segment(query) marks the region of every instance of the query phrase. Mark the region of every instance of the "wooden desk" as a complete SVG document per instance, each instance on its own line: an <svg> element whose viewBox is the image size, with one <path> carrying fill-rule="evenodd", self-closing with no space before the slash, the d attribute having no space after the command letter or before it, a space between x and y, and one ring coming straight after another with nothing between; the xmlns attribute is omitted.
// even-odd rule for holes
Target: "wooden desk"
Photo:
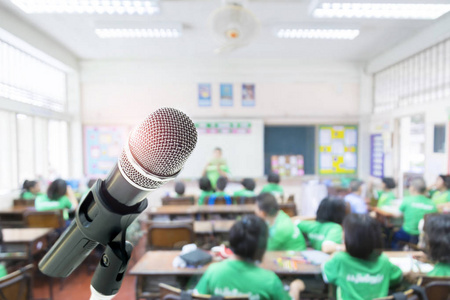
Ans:
<svg viewBox="0 0 450 300"><path fill-rule="evenodd" d="M163 215L176 216L189 216L193 217L198 216L198 218L203 220L208 218L209 215L216 214L227 214L238 215L253 214L255 210L256 206L254 205L200 205L202 206L194 205L182 205L178 206L169 206L153 207L148 210L148 214L150 218L157 216Z"/></svg>
<svg viewBox="0 0 450 300"><path fill-rule="evenodd" d="M34 209L34 207L24 206L12 206L14 207L4 208L0 210L0 225L4 228L11 228L24 227L25 225L24 219L23 215L27 210Z"/></svg>
<svg viewBox="0 0 450 300"><path fill-rule="evenodd" d="M224 233L228 233L235 222L235 220L212 220L208 221L196 221L193 223L194 229L195 234L203 234Z"/></svg>
<svg viewBox="0 0 450 300"><path fill-rule="evenodd" d="M6 229L2 229L3 237L3 245L2 250L0 253L0 258L3 260L27 260L31 262L33 257L35 254L48 248L48 234L54 230L50 228L24 228L10 229Z"/></svg>

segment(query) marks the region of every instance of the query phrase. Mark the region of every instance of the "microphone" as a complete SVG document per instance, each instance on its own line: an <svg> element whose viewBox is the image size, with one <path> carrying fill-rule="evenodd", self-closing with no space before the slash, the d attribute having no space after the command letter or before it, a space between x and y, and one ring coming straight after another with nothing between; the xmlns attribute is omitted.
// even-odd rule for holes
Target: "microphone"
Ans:
<svg viewBox="0 0 450 300"><path fill-rule="evenodd" d="M171 108L161 108L151 114L131 132L117 163L104 181L99 179L82 200L75 214L75 218L62 235L39 263L39 268L44 274L54 277L67 277L77 268L98 244L107 245L122 233L147 207L147 196L167 182L173 180L180 172L196 145L197 141L197 132L194 124L190 118L181 111Z"/></svg>

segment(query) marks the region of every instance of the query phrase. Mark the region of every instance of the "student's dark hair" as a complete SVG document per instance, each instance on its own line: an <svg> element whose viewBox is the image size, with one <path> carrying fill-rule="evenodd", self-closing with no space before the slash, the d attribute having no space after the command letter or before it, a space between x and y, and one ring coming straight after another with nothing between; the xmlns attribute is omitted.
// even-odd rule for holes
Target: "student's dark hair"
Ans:
<svg viewBox="0 0 450 300"><path fill-rule="evenodd" d="M394 189L396 186L396 184L393 178L389 177L384 177L383 176L382 181L385 185L387 189Z"/></svg>
<svg viewBox="0 0 450 300"><path fill-rule="evenodd" d="M439 177L441 177L443 181L446 188L447 189L449 189L450 191L450 175L439 175Z"/></svg>
<svg viewBox="0 0 450 300"><path fill-rule="evenodd" d="M249 178L245 178L244 180L243 178L242 184L246 190L254 191L253 190L255 189L256 185L255 181L253 179Z"/></svg>
<svg viewBox="0 0 450 300"><path fill-rule="evenodd" d="M268 175L268 182L270 183L274 183L279 184L280 180L280 178L279 174L272 172Z"/></svg>
<svg viewBox="0 0 450 300"><path fill-rule="evenodd" d="M65 180L61 179L57 179L51 183L48 188L47 191L48 198L51 200L58 200L60 197L65 195L67 191L67 184Z"/></svg>
<svg viewBox="0 0 450 300"><path fill-rule="evenodd" d="M199 186L200 190L205 191L212 191L212 186L210 181L208 177L204 176L205 177L201 177L199 181Z"/></svg>
<svg viewBox="0 0 450 300"><path fill-rule="evenodd" d="M222 153L222 148L218 147L217 147L213 149L215 150L213 151L218 151Z"/></svg>
<svg viewBox="0 0 450 300"><path fill-rule="evenodd" d="M358 180L352 180L350 183L349 187L351 192L355 192L359 190L359 189L363 183L362 181Z"/></svg>
<svg viewBox="0 0 450 300"><path fill-rule="evenodd" d="M383 246L381 228L377 221L368 215L358 214L350 214L345 219L343 225L345 240L346 251L352 256L360 259L369 260L377 258L380 254Z"/></svg>
<svg viewBox="0 0 450 300"><path fill-rule="evenodd" d="M274 216L278 213L279 209L279 206L275 197L270 193L263 193L259 195L258 195L256 199L257 203L259 209L264 212L269 216Z"/></svg>
<svg viewBox="0 0 450 300"><path fill-rule="evenodd" d="M245 216L234 224L230 231L229 236L230 247L234 254L247 261L262 261L266 249L268 237L268 229L264 220L254 215Z"/></svg>
<svg viewBox="0 0 450 300"><path fill-rule="evenodd" d="M25 180L22 187L24 189L22 190L28 191L35 186L38 182L33 180Z"/></svg>
<svg viewBox="0 0 450 300"><path fill-rule="evenodd" d="M226 177L222 176L220 176L217 181L216 184L217 190L222 191L224 191L227 185L228 181L228 179Z"/></svg>
<svg viewBox="0 0 450 300"><path fill-rule="evenodd" d="M174 186L175 192L179 195L184 195L185 191L185 184L183 182L179 181L175 183L175 188Z"/></svg>
<svg viewBox="0 0 450 300"><path fill-rule="evenodd" d="M433 214L425 216L425 221L424 230L426 234L427 247L428 253L432 260L436 262L450 263L450 214Z"/></svg>
<svg viewBox="0 0 450 300"><path fill-rule="evenodd" d="M332 222L342 225L343 221L346 216L346 206L345 201L339 198L333 198L327 197L322 200L317 210L316 217L316 221L323 223L326 222Z"/></svg>
<svg viewBox="0 0 450 300"><path fill-rule="evenodd" d="M419 177L411 180L410 185L411 186L413 187L415 191L421 194L425 193L427 189L426 183L424 179L420 177Z"/></svg>

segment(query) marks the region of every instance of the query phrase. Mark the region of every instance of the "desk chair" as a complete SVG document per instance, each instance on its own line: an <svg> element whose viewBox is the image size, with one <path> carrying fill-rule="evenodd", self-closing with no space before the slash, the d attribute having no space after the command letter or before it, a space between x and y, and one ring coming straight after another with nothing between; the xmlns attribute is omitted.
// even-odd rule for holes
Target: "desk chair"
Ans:
<svg viewBox="0 0 450 300"><path fill-rule="evenodd" d="M192 223L178 222L161 222L159 223L151 223L148 229L147 238L147 249L164 249L168 250L173 249L181 249L184 245L192 243L195 241L195 236Z"/></svg>
<svg viewBox="0 0 450 300"><path fill-rule="evenodd" d="M421 278L421 286L425 288L425 292L430 300L450 300L450 277L431 277L427 276Z"/></svg>
<svg viewBox="0 0 450 300"><path fill-rule="evenodd" d="M289 217L293 217L297 215L296 205L294 203L290 203L288 204L279 204L279 208L285 212Z"/></svg>
<svg viewBox="0 0 450 300"><path fill-rule="evenodd" d="M32 300L32 271L34 265L30 264L0 279L0 300Z"/></svg>
<svg viewBox="0 0 450 300"><path fill-rule="evenodd" d="M57 229L65 227L65 223L62 210L38 211L31 210L24 213L24 217L26 226L30 228L52 228Z"/></svg>
<svg viewBox="0 0 450 300"><path fill-rule="evenodd" d="M35 200L33 199L29 200L23 199L14 199L13 202L13 206L19 206L34 207L35 205Z"/></svg>
<svg viewBox="0 0 450 300"><path fill-rule="evenodd" d="M195 203L194 197L193 196L189 196L177 197L175 198L167 196L162 198L162 204L163 206L170 205L194 205Z"/></svg>
<svg viewBox="0 0 450 300"><path fill-rule="evenodd" d="M249 300L249 296L227 296L221 297L223 296L200 295L193 295L187 292L182 291L182 290L163 283L159 283L160 297L161 300L173 300L190 299L195 300L212 299L221 300L219 299L230 300Z"/></svg>
<svg viewBox="0 0 450 300"><path fill-rule="evenodd" d="M256 203L256 197L252 197L238 196L234 196L236 197L232 197L233 204L234 203L236 203L241 205L254 204ZM216 201L217 203L217 200Z"/></svg>

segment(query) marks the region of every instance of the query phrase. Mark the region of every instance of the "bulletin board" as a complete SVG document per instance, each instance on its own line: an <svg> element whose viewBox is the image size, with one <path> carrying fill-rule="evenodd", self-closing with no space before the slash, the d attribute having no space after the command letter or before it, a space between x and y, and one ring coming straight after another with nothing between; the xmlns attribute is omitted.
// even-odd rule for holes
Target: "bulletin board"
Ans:
<svg viewBox="0 0 450 300"><path fill-rule="evenodd" d="M93 177L105 175L113 168L116 163L125 143L128 131L126 127L110 126L84 126L84 149L85 171L86 176L91 176Z"/></svg>
<svg viewBox="0 0 450 300"><path fill-rule="evenodd" d="M356 174L357 170L358 133L358 129L356 125L342 125L336 126L328 125L319 126L319 174L324 175L335 175Z"/></svg>
<svg viewBox="0 0 450 300"><path fill-rule="evenodd" d="M271 158L271 171L280 175L280 176L293 177L302 176L305 174L304 169L304 159L302 155L273 155Z"/></svg>

